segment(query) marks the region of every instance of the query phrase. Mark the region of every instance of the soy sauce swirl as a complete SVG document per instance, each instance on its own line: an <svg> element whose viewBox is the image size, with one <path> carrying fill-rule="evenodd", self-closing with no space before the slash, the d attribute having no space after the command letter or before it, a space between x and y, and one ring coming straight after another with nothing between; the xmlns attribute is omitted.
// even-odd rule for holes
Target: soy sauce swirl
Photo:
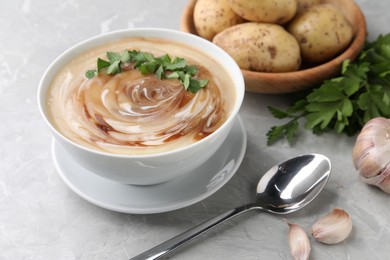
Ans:
<svg viewBox="0 0 390 260"><path fill-rule="evenodd" d="M102 75L84 82L69 102L73 103L67 107L74 107L74 113L79 113L78 120L74 120L72 128L76 131L82 129L77 133L86 141L94 146L104 144L142 149L142 147L159 146L176 140L184 136L190 135L195 140L201 139L213 132L222 124L224 115L223 104L219 90L213 82L203 89L194 94L186 90L178 80L161 80L153 75L143 75L134 69L114 76Z"/></svg>

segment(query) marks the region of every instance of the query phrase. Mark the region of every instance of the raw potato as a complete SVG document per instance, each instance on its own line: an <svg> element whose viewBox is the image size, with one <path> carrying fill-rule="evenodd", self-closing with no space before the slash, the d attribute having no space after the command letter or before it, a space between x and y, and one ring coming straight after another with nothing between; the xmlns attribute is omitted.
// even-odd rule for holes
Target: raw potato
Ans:
<svg viewBox="0 0 390 260"><path fill-rule="evenodd" d="M195 5L194 10L194 21L195 27L199 35L204 38L211 40L218 33L231 26L244 22L244 19L239 16L231 9L226 0L198 0Z"/></svg>
<svg viewBox="0 0 390 260"><path fill-rule="evenodd" d="M250 21L259 22L271 23L282 24L292 19L296 12L297 8L297 4L296 0L228 0L230 7L240 16Z"/></svg>
<svg viewBox="0 0 390 260"><path fill-rule="evenodd" d="M340 11L330 4L319 4L311 7L301 14L295 17L289 25L288 30L298 41L300 45L303 60L309 62L323 62L329 60L342 51L348 46L353 36L352 27Z"/></svg>
<svg viewBox="0 0 390 260"><path fill-rule="evenodd" d="M297 0L297 14L302 12L312 6L321 4L322 1L320 0Z"/></svg>
<svg viewBox="0 0 390 260"><path fill-rule="evenodd" d="M214 43L222 48L233 57L241 69L265 72L282 72L295 71L299 69L301 61L299 45L295 38L279 25L250 22L237 25L229 28L216 35L213 40Z"/></svg>

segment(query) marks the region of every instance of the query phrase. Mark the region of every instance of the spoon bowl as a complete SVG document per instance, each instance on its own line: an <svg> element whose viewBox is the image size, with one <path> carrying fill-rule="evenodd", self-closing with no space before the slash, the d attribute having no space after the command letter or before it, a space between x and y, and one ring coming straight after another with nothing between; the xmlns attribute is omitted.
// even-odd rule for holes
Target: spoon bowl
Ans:
<svg viewBox="0 0 390 260"><path fill-rule="evenodd" d="M306 154L289 159L274 166L264 174L257 185L256 198L256 202L235 208L211 219L169 240L130 259L133 260L150 260L159 258L166 255L200 235L210 230L224 222L242 213L255 209L272 213L281 214L287 214L298 210L302 208L312 201L321 191L329 179L331 170L331 165L330 161L326 156L319 154Z"/></svg>
<svg viewBox="0 0 390 260"><path fill-rule="evenodd" d="M287 214L300 209L312 201L319 193L322 190L330 176L331 166L329 159L323 155L319 154L306 154L285 161L273 167L263 175L257 186L257 200L256 204L262 209L272 213L283 214Z"/></svg>

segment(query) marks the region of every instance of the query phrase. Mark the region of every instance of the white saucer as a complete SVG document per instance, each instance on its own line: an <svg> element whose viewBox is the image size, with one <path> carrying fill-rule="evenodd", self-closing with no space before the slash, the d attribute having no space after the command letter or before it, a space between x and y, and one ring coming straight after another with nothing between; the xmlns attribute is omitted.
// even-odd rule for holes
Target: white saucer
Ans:
<svg viewBox="0 0 390 260"><path fill-rule="evenodd" d="M231 131L226 140L218 151L207 161L203 165L187 175L179 179L157 185L147 186L143 186L129 185L111 181L97 175L81 166L72 160L67 152L54 140L52 143L52 153L55 166L64 182L79 196L92 203L103 208L124 213L143 214L157 213L170 211L188 206L200 201L213 194L228 182L237 170L245 154L247 139L246 132L242 120L238 117Z"/></svg>

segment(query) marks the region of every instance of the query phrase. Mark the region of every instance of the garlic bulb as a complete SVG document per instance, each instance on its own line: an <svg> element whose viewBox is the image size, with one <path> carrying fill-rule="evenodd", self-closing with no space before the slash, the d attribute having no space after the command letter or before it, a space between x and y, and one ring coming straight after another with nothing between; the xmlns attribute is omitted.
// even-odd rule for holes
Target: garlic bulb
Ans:
<svg viewBox="0 0 390 260"><path fill-rule="evenodd" d="M368 121L362 129L356 140L352 155L354 166L358 171L364 182L372 185L377 186L387 193L390 193L390 120L382 117L378 117Z"/></svg>
<svg viewBox="0 0 390 260"><path fill-rule="evenodd" d="M289 229L289 233L288 233L290 249L291 254L294 260L307 260L309 257L311 250L310 242L306 233L302 227L296 224L290 223L288 223Z"/></svg>
<svg viewBox="0 0 390 260"><path fill-rule="evenodd" d="M341 209L336 208L331 212L323 217L313 224L311 231L314 238L318 241L327 244L336 244L341 242L345 240L350 234L352 230L352 221L350 215L345 211Z"/></svg>

